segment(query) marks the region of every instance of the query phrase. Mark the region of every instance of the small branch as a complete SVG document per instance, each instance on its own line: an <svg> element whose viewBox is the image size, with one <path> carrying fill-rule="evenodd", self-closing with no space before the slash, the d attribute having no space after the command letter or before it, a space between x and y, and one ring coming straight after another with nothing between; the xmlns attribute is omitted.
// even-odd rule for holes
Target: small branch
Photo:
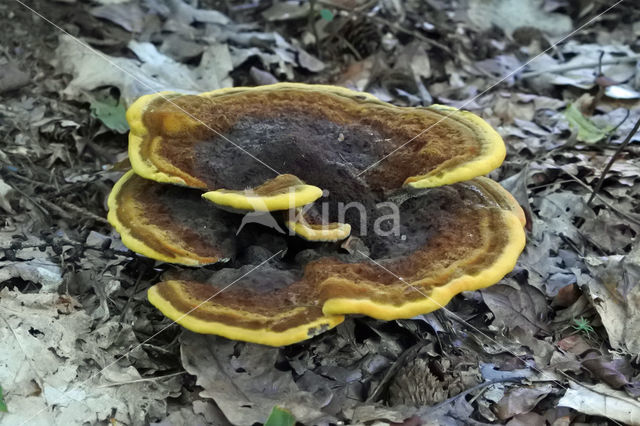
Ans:
<svg viewBox="0 0 640 426"><path fill-rule="evenodd" d="M380 24L386 25L395 30L412 36L434 47L437 47L446 52L452 55L454 54L449 47L441 43L434 40L428 38L416 31L405 28L396 23L391 22L383 18L375 16L369 16L370 19Z"/></svg>
<svg viewBox="0 0 640 426"><path fill-rule="evenodd" d="M631 111L630 109L626 109L626 114L624 118L610 131L607 137L606 141L607 145L611 140L618 128L629 118Z"/></svg>
<svg viewBox="0 0 640 426"><path fill-rule="evenodd" d="M103 217L97 215L91 212L84 208L77 206L76 205L66 201L61 201L62 206L80 215L91 219L97 222L110 226L109 222Z"/></svg>
<svg viewBox="0 0 640 426"><path fill-rule="evenodd" d="M487 381L474 386L458 394L451 397L440 403L430 407L426 407L419 411L419 415L423 416L436 411L440 408L449 404L450 404L461 397L463 397L470 393L477 391L496 384L510 382L519 382L527 377L523 376L517 376L515 377L508 377Z"/></svg>
<svg viewBox="0 0 640 426"><path fill-rule="evenodd" d="M640 55L632 55L627 57L613 60L591 62L577 65L571 65L567 64L550 67L546 69L528 72L520 74L520 79L525 79L535 77L542 74L549 73L557 73L579 69L592 68L604 65L617 65L630 62L634 62L640 59Z"/></svg>
<svg viewBox="0 0 640 426"><path fill-rule="evenodd" d="M315 41L315 45L316 53L319 59L323 60L321 41L318 34L316 23L316 0L310 0L310 9L308 15L308 25L314 37Z"/></svg>
<svg viewBox="0 0 640 426"><path fill-rule="evenodd" d="M366 399L365 403L371 403L376 401L381 395L392 378L401 366L402 367L409 356L417 354L421 348L425 346L427 342L426 340L422 340L407 349L395 360L371 394Z"/></svg>
<svg viewBox="0 0 640 426"><path fill-rule="evenodd" d="M612 156L602 172L601 173L596 186L592 191L592 193L586 205L590 205L602 186L607 174L618 157L621 153L626 147L637 132L640 127L640 120L639 118L631 131L627 136L625 140L620 145L616 151Z"/></svg>
<svg viewBox="0 0 640 426"><path fill-rule="evenodd" d="M29 201L38 209L45 215L47 216L51 213L46 209L32 197L23 191L17 186L11 183L12 182L8 182L6 183L10 186L17 192Z"/></svg>
<svg viewBox="0 0 640 426"><path fill-rule="evenodd" d="M595 194L602 202L602 203L612 211L617 214L621 217L634 223L640 225L640 220L630 215L629 213L621 211L613 206L599 194ZM551 163L541 162L553 168L559 170L572 178L572 180L579 184L591 192L592 189L589 185L583 182L576 176L564 169L556 165L550 164Z"/></svg>
<svg viewBox="0 0 640 426"><path fill-rule="evenodd" d="M122 382L111 383L98 386L96 386L97 389L111 387L124 385L129 384L144 382L160 380L173 377L187 373L184 369L183 371L162 376L144 378L133 380Z"/></svg>
<svg viewBox="0 0 640 426"><path fill-rule="evenodd" d="M412 36L434 47L437 47L450 54L452 54L451 49L447 46L434 40L428 38L416 31L405 28L398 24L377 16L369 15L365 12L363 7L353 9L336 4L330 1L322 0L313 0L320 4L327 7L333 7L347 12L348 13L359 16L364 16L377 23L383 25L385 25L395 30ZM374 0L371 5L376 3Z"/></svg>
<svg viewBox="0 0 640 426"><path fill-rule="evenodd" d="M143 277L147 270L147 265L145 262L141 268L134 286L133 290L129 296L122 310L120 317L120 323L124 323L125 316L127 312L128 307L131 301L137 292Z"/></svg>

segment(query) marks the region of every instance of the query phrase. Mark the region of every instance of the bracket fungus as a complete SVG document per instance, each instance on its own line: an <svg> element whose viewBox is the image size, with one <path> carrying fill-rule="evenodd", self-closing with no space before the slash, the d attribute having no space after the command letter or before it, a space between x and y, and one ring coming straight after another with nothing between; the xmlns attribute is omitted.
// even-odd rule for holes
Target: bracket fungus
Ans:
<svg viewBox="0 0 640 426"><path fill-rule="evenodd" d="M129 156L133 169L122 177L109 196L109 219L130 249L157 260L192 266L228 261L222 266L174 271L148 290L149 301L167 316L192 331L275 346L299 342L340 324L346 314L362 314L385 320L411 317L443 307L455 294L492 285L512 270L525 244L524 215L514 198L499 184L482 176L502 164L506 147L497 133L479 117L447 107L405 108L387 104L367 94L331 86L281 83L263 87L223 89L198 95L167 93L143 96L131 106L126 115L131 126ZM263 211L274 224L258 221L244 228L246 217ZM394 212L394 232L381 226L390 217L380 212L383 204ZM261 263L278 243L286 255ZM363 250L344 250L351 244ZM276 232L289 229L289 236ZM350 244L340 244L348 236Z"/></svg>
<svg viewBox="0 0 640 426"><path fill-rule="evenodd" d="M206 202L202 200L200 191L161 184L140 177L130 170L116 183L108 199L109 212L108 220L120 234L124 244L133 251L151 258L167 262L195 266L225 261L233 255L235 242L232 227L234 222L231 214L208 206Z"/></svg>

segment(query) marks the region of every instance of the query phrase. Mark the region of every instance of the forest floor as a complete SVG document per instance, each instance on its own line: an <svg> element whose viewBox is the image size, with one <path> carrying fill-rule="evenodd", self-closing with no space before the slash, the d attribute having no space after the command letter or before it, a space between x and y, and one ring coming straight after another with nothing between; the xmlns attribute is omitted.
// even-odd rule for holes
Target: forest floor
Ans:
<svg viewBox="0 0 640 426"><path fill-rule="evenodd" d="M633 131L640 118L640 9L633 1L511 0L333 0L308 2L245 0L146 0L142 1L6 0L0 4L0 385L0 426L95 424L129 425L264 424L275 406L283 407L302 424L500 424L517 425L640 424L640 134ZM298 344L275 348L191 333L164 317L146 300L146 290L172 267L129 252L107 221L106 200L127 156L126 107L141 94L170 89L196 92L234 86L255 86L279 81L332 84L367 92L398 106L424 106L436 103L472 111L490 123L505 140L508 155L503 165L489 175L512 193L527 213L527 245L514 271L489 289L459 294L443 309L411 319L388 321L353 316L334 329ZM290 424L273 416L270 425Z"/></svg>

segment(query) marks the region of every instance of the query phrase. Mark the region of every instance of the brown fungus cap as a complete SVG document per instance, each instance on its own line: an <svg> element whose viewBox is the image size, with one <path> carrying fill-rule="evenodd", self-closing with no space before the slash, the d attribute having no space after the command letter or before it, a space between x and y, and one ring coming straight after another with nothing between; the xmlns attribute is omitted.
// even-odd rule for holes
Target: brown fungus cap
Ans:
<svg viewBox="0 0 640 426"><path fill-rule="evenodd" d="M222 189L236 191L255 188L279 174L292 174L318 188L336 188L340 182L346 194L367 191L388 192L405 185L418 188L433 187L463 181L487 173L500 165L505 155L505 147L499 135L483 120L470 113L443 106L432 106L425 108L402 108L383 102L368 94L333 86L280 83L268 86L223 89L197 95L166 93L143 96L130 107L126 115L131 127L129 153L133 170L144 178L214 191Z"/></svg>
<svg viewBox="0 0 640 426"><path fill-rule="evenodd" d="M411 317L438 309L460 292L486 287L497 282L512 269L525 244L523 212L510 194L494 181L484 178L477 178L469 181L410 195L400 206L404 239L382 239L370 259L355 262L335 257L325 257L309 262L300 269L289 273L261 271L246 278L251 282L235 284L224 290L230 283L219 279L208 280L172 279L157 284L148 291L149 300L167 316L187 328L197 332L222 335L229 338L276 346L289 344L301 341L340 323L344 314L362 314L385 320Z"/></svg>
<svg viewBox="0 0 640 426"><path fill-rule="evenodd" d="M172 185L164 185L140 177L130 170L114 186L108 200L109 209L108 220L120 234L124 244L133 251L151 258L167 262L188 265L204 265L226 260L233 256L235 251L234 230L238 221L236 215L216 209L202 199L200 191Z"/></svg>
<svg viewBox="0 0 640 426"><path fill-rule="evenodd" d="M281 269L282 264L273 266L268 264L253 272L255 266L249 265L236 269L225 269L211 273L212 277L207 279L190 271L184 272L185 279L170 279L150 288L148 292L149 300L167 316L189 329L199 333L220 335L228 338L275 346L290 344L307 339L330 329L344 321L344 315L325 315L322 310L322 305L313 302L313 296L308 294L309 288L301 277L301 270L290 271ZM211 300L198 308L198 305L207 299Z"/></svg>

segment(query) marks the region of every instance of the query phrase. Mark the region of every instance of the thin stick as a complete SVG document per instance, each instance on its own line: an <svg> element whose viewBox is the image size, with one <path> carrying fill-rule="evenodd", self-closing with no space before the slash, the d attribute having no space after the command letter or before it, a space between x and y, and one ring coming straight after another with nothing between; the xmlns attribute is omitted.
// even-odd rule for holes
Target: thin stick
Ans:
<svg viewBox="0 0 640 426"><path fill-rule="evenodd" d="M316 25L316 0L310 0L310 8L308 16L308 25L310 28L315 40L315 45L316 53L319 59L323 60L322 50L321 45L321 41L319 37Z"/></svg>
<svg viewBox="0 0 640 426"><path fill-rule="evenodd" d="M602 172L596 186L592 191L592 193L586 205L591 205L594 198L597 194L601 188L606 176L613 164L617 159L620 153L624 150L640 127L640 119L638 119L635 124L633 128L626 138L618 148L612 156Z"/></svg>
<svg viewBox="0 0 640 426"><path fill-rule="evenodd" d="M412 355L416 355L422 347L423 347L429 342L425 340L421 340L404 351L392 364L376 387L366 399L365 403L371 403L377 400L385 389L390 381L395 375L399 368L403 366L408 357Z"/></svg>
<svg viewBox="0 0 640 426"><path fill-rule="evenodd" d="M153 381L165 379L188 373L184 370L179 372L165 375L164 376L150 377L133 380L123 382L111 383L103 385L97 386L96 389L111 387L143 382Z"/></svg>
<svg viewBox="0 0 640 426"><path fill-rule="evenodd" d="M447 46L434 40L428 38L416 31L402 27L402 26L396 23L392 22L380 17L367 14L363 9L363 7L359 7L355 9L351 9L329 1L323 0L314 0L318 3L328 7L333 7L337 9L345 11L353 15L364 16L377 23L382 25L386 25L395 30L403 33L411 35L424 42L432 46L440 48L450 54L452 54L451 49ZM362 5L365 6L369 6L374 4L377 2L372 2L368 5Z"/></svg>
<svg viewBox="0 0 640 426"><path fill-rule="evenodd" d="M455 395L438 404L428 407L424 407L423 409L419 410L417 414L423 416L436 411L440 408L449 404L460 398L465 396L478 390L482 390L490 386L501 383L511 382L515 383L527 378L526 376L516 376L514 377L507 377L499 379L490 380L479 384L474 386Z"/></svg>
<svg viewBox="0 0 640 426"><path fill-rule="evenodd" d="M630 109L626 109L626 114L624 118L610 131L608 137L607 135L606 143L608 144L611 140L618 128L629 118L631 111Z"/></svg>
<svg viewBox="0 0 640 426"><path fill-rule="evenodd" d="M379 24L386 25L395 30L406 34L411 35L424 42L434 47L437 47L446 52L453 55L452 50L447 46L441 43L434 40L428 38L420 33L416 31L405 28L398 24L377 16L368 16L371 20Z"/></svg>
<svg viewBox="0 0 640 426"><path fill-rule="evenodd" d="M577 65L573 65L566 64L535 71L520 74L520 79L525 79L534 77L546 73L556 73L580 69L597 67L603 65L617 65L630 62L634 62L640 59L640 55L633 55L623 58L604 61L591 62Z"/></svg>
<svg viewBox="0 0 640 426"><path fill-rule="evenodd" d="M110 225L108 221L104 218L93 213L86 209L66 201L60 201L61 205L79 215L84 216L95 221L106 225Z"/></svg>
<svg viewBox="0 0 640 426"><path fill-rule="evenodd" d="M137 292L140 284L142 280L144 274L147 270L146 263L142 265L139 273L132 292L129 296L122 310L120 317L120 323L124 322L124 318L127 312L128 307L131 301Z"/></svg>
<svg viewBox="0 0 640 426"><path fill-rule="evenodd" d="M563 371L557 368L557 372L564 376L570 381L581 387L585 388L592 392L605 396L610 396L600 391L597 391L586 385L578 381ZM614 419L607 417L608 419L612 421L617 425L623 426L621 425L623 424L619 422Z"/></svg>
<svg viewBox="0 0 640 426"><path fill-rule="evenodd" d="M621 217L630 221L636 224L640 225L640 219L637 219L626 212L622 211L618 209L613 206L599 194L595 194L602 202L602 203L612 211L617 214ZM576 176L564 169L560 168L556 165L555 165L542 161L541 163L548 165L566 174L572 178L572 180L579 184L588 190L592 190L592 188L587 184L583 182Z"/></svg>

